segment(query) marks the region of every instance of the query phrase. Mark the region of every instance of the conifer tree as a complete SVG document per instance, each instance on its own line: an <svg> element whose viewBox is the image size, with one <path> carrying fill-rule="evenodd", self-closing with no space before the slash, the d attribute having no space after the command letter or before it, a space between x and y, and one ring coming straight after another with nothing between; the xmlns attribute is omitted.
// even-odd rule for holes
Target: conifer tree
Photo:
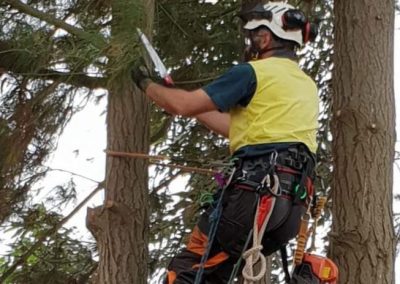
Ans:
<svg viewBox="0 0 400 284"><path fill-rule="evenodd" d="M332 123L334 170L332 189L333 213L330 252L340 271L340 283L394 283L394 262L396 242L393 227L393 175L395 128L395 120L393 78L394 1L374 2L376 1L335 1L335 48L333 80L333 118Z"/></svg>
<svg viewBox="0 0 400 284"><path fill-rule="evenodd" d="M0 260L0 279L17 283L45 282L47 266L36 257L49 257L48 263L56 263L51 252L59 249L69 262L78 261L85 270L80 274L74 265L58 266L59 283L80 279L86 283L88 274L98 268L92 279L95 283L145 283L152 273L157 275L184 241L189 228L193 225L202 195L216 188L211 177L194 174L189 175L188 189L183 192L169 191L172 181L182 174L181 170L157 166L148 183L146 160L108 156L106 168L106 181L97 186L105 189L104 206L88 210L88 226L98 242L99 263L93 262L90 250L75 243L67 229L55 230L63 219L47 209L29 204L30 187L45 175L47 168L42 165L54 147L56 139L72 115L82 107L76 99L84 97L85 101L98 99L94 91L103 90L108 99L107 118L107 149L126 152L155 153L170 156L172 162L195 167L209 167L229 156L225 139L211 133L193 120L167 116L148 102L132 83L129 75L131 67L144 53L136 35L136 27L140 27L152 40L157 50L171 71L177 87L190 89L200 87L215 78L234 63L240 62L243 45L239 20L235 15L242 5L251 5L260 1L219 1L215 4L200 1L128 0L101 1L96 0L63 1L51 0L2 0L0 4L0 72L1 76L0 149L0 223L9 228L11 220L20 233L11 256ZM323 105L319 135L319 159L317 187L329 192L331 164L329 120L330 116L333 25L331 1L300 1L301 8L310 16L322 18L319 41L300 52L302 67L317 80ZM74 185L60 186L60 199L73 195ZM79 256L68 258L68 251L73 248L79 252ZM36 234L26 225L36 221L43 226L34 227ZM43 235L49 238L47 242L37 242ZM22 254L30 251L28 247L35 248L33 254ZM35 278L28 276L32 271L36 273ZM277 269L279 263L273 262L273 268ZM148 243L154 248L148 253ZM21 234L33 237L26 240ZM272 281L278 281L275 273ZM334 246L342 245L333 241Z"/></svg>

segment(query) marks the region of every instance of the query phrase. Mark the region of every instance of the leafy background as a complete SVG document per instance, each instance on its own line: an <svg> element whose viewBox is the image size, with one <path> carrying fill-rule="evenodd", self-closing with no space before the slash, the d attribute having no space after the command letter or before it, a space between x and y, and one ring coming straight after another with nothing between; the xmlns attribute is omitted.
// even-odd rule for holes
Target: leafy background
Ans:
<svg viewBox="0 0 400 284"><path fill-rule="evenodd" d="M0 255L0 272L6 283L86 283L90 274L96 267L96 246L85 230L83 210L71 220L67 216L91 191L101 187L104 169L106 88L110 80L118 80L118 74L140 56L139 45L131 30L116 31L122 37L127 37L127 46L105 45L110 38L110 22L111 4L107 1L70 1L32 0L26 2L31 6L81 28L86 32L78 37L63 32L46 23L11 9L6 0L0 3L0 65L11 71L1 77L0 130L0 220L2 231L6 232L3 243L11 243ZM241 6L238 1L223 1L213 4L196 1L158 1L156 5L153 37L156 48L169 67L178 86L190 89L204 85L241 59L242 40L239 21L235 14ZM169 259L183 243L194 221L202 195L217 186L211 178L196 174L182 176L180 170L156 166L152 166L149 184L151 208L151 258L149 264L156 280L160 275L159 267L164 267ZM317 187L328 196L331 164L329 124L331 91L330 80L332 45L332 1L321 1L299 1L299 5L313 17L320 20L320 36L317 41L300 52L302 66L317 82L320 89L321 107L318 154L319 158ZM207 167L226 160L228 154L225 140L211 133L191 119L171 118L153 106L151 122L152 153L170 156L173 163L198 167ZM135 10L124 11L140 24L142 7L138 4ZM122 64L108 64L107 55L120 52ZM321 228L322 245L326 244L326 231ZM101 203L101 192L91 203ZM394 215L399 234L399 215ZM329 211L323 216L329 226ZM49 158L58 145L58 151ZM279 278L279 270L273 276Z"/></svg>

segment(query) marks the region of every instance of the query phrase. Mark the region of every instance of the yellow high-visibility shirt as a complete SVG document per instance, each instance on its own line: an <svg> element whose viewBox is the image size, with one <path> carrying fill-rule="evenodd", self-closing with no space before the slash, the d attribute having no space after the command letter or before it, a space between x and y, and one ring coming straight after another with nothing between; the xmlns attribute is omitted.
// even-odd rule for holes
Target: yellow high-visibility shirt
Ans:
<svg viewBox="0 0 400 284"><path fill-rule="evenodd" d="M232 153L244 146L284 142L301 142L308 146L311 152L315 153L317 148L316 136L318 125L318 114L319 110L318 91L315 82L307 75L303 72L295 61L286 58L274 57L249 62L255 71L257 82L256 92L247 107L236 106L230 110L231 122L229 134L230 144L230 149Z"/></svg>

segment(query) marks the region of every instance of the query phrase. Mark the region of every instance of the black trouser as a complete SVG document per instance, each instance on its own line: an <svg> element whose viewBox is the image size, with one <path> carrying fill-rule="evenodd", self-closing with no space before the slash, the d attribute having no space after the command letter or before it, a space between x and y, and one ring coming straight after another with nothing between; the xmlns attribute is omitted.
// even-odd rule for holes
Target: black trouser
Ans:
<svg viewBox="0 0 400 284"><path fill-rule="evenodd" d="M245 243L253 226L256 206L260 196L258 192L244 183L235 181L226 190L222 199L223 209L217 231L208 259L205 264L205 268L201 283L214 284L227 283L229 279L234 266L241 254ZM263 239L263 253L267 255L271 254L297 235L300 225L301 218L306 210L305 202L295 202L296 198L292 194L294 188L300 182L301 173L289 169L285 172L285 167L276 170L283 188L281 196L277 197L274 208ZM201 216L191 235L186 248L173 258L168 267L168 278L167 283L184 284L194 283L202 255L206 252L210 227L209 217L215 208L211 205ZM262 175L254 175L257 183Z"/></svg>

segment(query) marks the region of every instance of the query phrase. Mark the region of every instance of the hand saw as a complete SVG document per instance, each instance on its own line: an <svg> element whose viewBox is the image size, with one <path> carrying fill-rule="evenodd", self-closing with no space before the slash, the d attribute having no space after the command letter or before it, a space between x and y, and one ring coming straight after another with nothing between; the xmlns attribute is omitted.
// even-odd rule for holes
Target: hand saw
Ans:
<svg viewBox="0 0 400 284"><path fill-rule="evenodd" d="M138 28L137 29L138 35L154 65L156 69L156 70L162 79L164 80L165 84L170 86L174 85L174 83L165 66L154 48L151 44L146 35Z"/></svg>

